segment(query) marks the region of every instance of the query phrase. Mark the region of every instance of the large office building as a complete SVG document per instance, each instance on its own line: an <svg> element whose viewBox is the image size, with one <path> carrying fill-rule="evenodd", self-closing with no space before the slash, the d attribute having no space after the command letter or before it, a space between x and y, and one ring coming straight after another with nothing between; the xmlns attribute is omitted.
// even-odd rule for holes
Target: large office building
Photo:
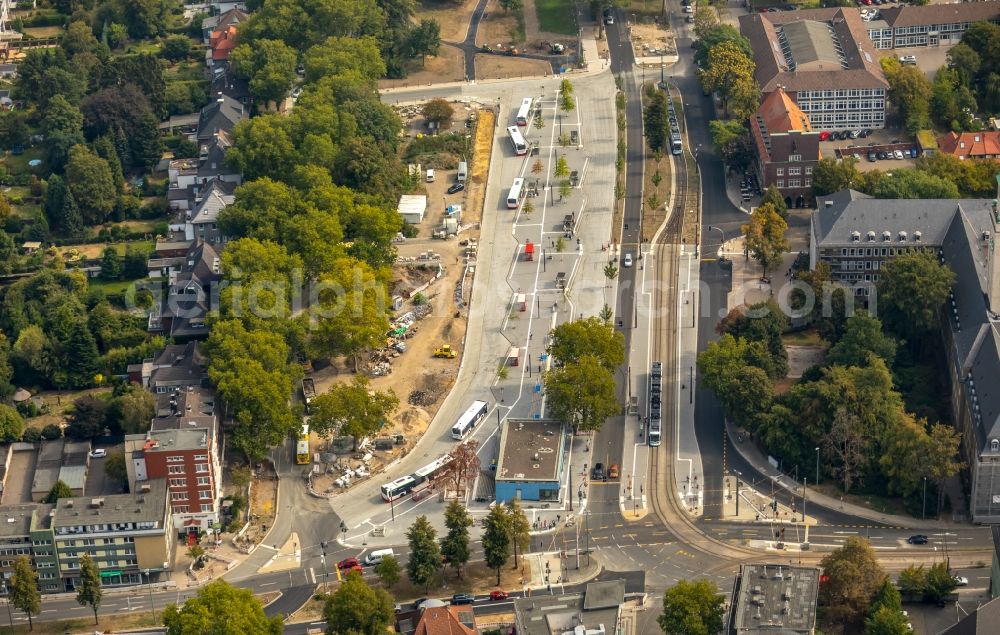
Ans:
<svg viewBox="0 0 1000 635"><path fill-rule="evenodd" d="M865 23L869 36L875 48L884 49L941 45L957 43L971 24L982 21L1000 22L1000 2L995 1L930 4L923 6L900 5L879 9L880 18Z"/></svg>
<svg viewBox="0 0 1000 635"><path fill-rule="evenodd" d="M756 64L754 77L765 98L780 88L791 97L817 130L883 128L885 124L886 100L888 85L864 25L855 8L829 8L788 12L754 13L740 17L740 31L750 42Z"/></svg>
<svg viewBox="0 0 1000 635"><path fill-rule="evenodd" d="M927 249L939 256L957 275L950 297L941 311L953 420L962 437L962 453L969 470L971 489L969 507L974 523L1000 523L1000 393L994 389L1000 373L1000 259L994 245L1000 228L1000 210L994 200L877 200L849 189L818 199L818 208L811 221L810 266L822 260L830 264L832 281L849 286L858 296L871 295L885 261L913 249ZM867 304L877 309L877 298L869 298Z"/></svg>

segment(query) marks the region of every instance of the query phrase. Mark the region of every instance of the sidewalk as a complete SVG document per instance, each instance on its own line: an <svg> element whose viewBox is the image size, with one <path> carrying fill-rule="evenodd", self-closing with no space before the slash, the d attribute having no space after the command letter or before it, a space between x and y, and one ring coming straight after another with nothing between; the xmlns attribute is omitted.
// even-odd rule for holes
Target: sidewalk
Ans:
<svg viewBox="0 0 1000 635"><path fill-rule="evenodd" d="M947 529L962 523L929 519L925 520L885 513L866 507L846 502L820 493L812 489L808 489L806 495L806 503L817 504L827 509L834 510L887 525L911 529L926 529L930 528ZM762 474L769 478L774 478L776 483L787 491L801 494L802 485L772 466L764 452L753 442L748 439L743 442L734 444L736 451ZM741 435L746 438L747 434L727 420L725 429L731 439L737 439Z"/></svg>

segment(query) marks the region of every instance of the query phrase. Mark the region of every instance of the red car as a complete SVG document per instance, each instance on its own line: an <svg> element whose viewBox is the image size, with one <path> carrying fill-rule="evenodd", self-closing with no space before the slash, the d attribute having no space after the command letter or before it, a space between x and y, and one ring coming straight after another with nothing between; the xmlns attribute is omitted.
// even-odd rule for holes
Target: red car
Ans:
<svg viewBox="0 0 1000 635"><path fill-rule="evenodd" d="M502 590L495 590L490 592L489 598L491 601L495 601L504 600L508 598L508 593Z"/></svg>
<svg viewBox="0 0 1000 635"><path fill-rule="evenodd" d="M361 570L361 566L357 558L353 557L349 557L337 563L337 568L342 569Z"/></svg>
<svg viewBox="0 0 1000 635"><path fill-rule="evenodd" d="M825 141L831 138L831 133L828 131L822 131L819 135L819 140L821 141Z"/></svg>
<svg viewBox="0 0 1000 635"><path fill-rule="evenodd" d="M619 466L616 464L612 464L608 471L608 479L615 479L619 478Z"/></svg>

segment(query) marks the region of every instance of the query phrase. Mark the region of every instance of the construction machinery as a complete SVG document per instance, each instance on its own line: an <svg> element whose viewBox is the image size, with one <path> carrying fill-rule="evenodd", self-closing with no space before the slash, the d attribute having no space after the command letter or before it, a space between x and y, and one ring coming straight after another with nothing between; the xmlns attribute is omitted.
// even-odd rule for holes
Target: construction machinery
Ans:
<svg viewBox="0 0 1000 635"><path fill-rule="evenodd" d="M435 349L434 353L434 357L437 358L453 359L457 357L457 352L453 350L450 344L445 344L440 347Z"/></svg>

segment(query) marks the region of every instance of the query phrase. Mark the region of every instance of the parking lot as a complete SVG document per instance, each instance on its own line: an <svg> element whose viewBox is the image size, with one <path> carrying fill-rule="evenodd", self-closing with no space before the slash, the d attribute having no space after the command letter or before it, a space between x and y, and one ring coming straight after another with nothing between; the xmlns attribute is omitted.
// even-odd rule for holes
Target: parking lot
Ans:
<svg viewBox="0 0 1000 635"><path fill-rule="evenodd" d="M898 149L906 155L911 148L916 147L916 142L912 140L902 131L888 129L874 130L864 138L820 141L820 150L823 157L831 157L838 158L842 155L852 156L856 153L860 158L857 164L857 168L862 171L868 171L874 169L885 171L907 167L911 169L914 165L914 158L907 156L903 159L881 159L871 163L866 156L871 151L885 151Z"/></svg>

